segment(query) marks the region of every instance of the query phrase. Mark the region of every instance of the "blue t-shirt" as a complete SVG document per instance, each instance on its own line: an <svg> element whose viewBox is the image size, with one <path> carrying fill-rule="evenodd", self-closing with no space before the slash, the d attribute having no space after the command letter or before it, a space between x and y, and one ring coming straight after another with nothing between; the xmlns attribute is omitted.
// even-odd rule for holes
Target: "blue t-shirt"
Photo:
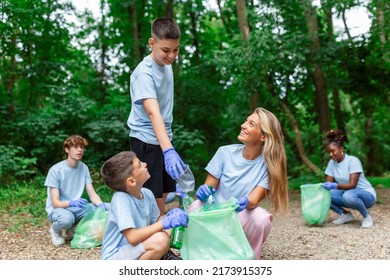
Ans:
<svg viewBox="0 0 390 280"><path fill-rule="evenodd" d="M81 197L85 189L86 185L92 183L92 181L88 167L80 160L75 168L69 167L65 159L50 168L44 184L47 188L47 193L46 210L49 215L53 209L51 197L50 192L50 187L59 188L60 197L60 201L66 201L73 200L77 199Z"/></svg>
<svg viewBox="0 0 390 280"><path fill-rule="evenodd" d="M151 98L156 99L159 105L161 115L164 121L167 133L170 140L172 140L172 132L171 127L173 119L172 115L174 99L174 79L171 65L159 66L153 59L150 55L144 58L142 62L140 62L131 75L130 80L131 111L127 123L130 129L130 136L149 144L160 145L153 130L150 119L143 105L142 100Z"/></svg>
<svg viewBox="0 0 390 280"><path fill-rule="evenodd" d="M356 188L372 193L376 200L376 193L370 182L366 178L363 171L362 165L360 161L357 157L345 154L344 160L339 163L335 160L331 159L329 162L327 167L325 171L325 174L334 178L336 182L341 184L345 184L350 182L350 174L356 173L360 173L360 175L357 183Z"/></svg>
<svg viewBox="0 0 390 280"><path fill-rule="evenodd" d="M111 201L111 206L102 243L102 259L109 259L120 250L121 247L130 244L125 237L120 231L131 228L143 228L157 222L160 215L153 193L148 189L142 187L141 191L143 195L143 199L139 199L125 192L115 192Z"/></svg>
<svg viewBox="0 0 390 280"><path fill-rule="evenodd" d="M240 144L229 145L220 147L205 169L212 175L220 180L219 185L215 193L218 202L224 202L228 200L232 197L239 198L244 196L248 196L255 187L260 186L266 189L270 189L268 182L268 171L262 155L253 160L248 160L244 158L242 154L244 145Z"/></svg>

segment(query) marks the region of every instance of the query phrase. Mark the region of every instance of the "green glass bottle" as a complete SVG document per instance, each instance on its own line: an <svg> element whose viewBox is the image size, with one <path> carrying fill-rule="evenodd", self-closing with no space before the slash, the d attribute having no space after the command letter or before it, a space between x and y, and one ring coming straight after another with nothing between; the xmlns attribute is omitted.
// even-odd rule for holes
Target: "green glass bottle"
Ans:
<svg viewBox="0 0 390 280"><path fill-rule="evenodd" d="M170 247L176 249L181 249L183 242L185 227L184 226L180 226L172 229L172 231L170 243Z"/></svg>

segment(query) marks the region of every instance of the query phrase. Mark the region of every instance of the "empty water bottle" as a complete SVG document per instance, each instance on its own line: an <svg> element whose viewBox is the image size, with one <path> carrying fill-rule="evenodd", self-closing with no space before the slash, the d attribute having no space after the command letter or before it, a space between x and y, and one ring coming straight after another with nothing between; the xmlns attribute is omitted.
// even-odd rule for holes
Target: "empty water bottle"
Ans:
<svg viewBox="0 0 390 280"><path fill-rule="evenodd" d="M204 211L208 211L218 209L218 203L216 198L213 192L213 187L211 186L209 186L209 190L210 189L212 193L208 198L204 204L203 209Z"/></svg>
<svg viewBox="0 0 390 280"><path fill-rule="evenodd" d="M187 212L188 212L188 208L194 201L194 199L186 193L183 197L182 200L183 205L183 209Z"/></svg>
<svg viewBox="0 0 390 280"><path fill-rule="evenodd" d="M183 174L176 180L177 184L179 185L183 192L187 193L188 192L194 190L195 185L195 181L194 176L189 166L188 164Z"/></svg>

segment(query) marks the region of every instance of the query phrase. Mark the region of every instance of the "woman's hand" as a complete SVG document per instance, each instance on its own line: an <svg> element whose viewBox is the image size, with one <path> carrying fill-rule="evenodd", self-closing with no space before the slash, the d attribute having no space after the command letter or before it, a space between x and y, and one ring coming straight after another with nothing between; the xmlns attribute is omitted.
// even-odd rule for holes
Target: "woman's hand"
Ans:
<svg viewBox="0 0 390 280"><path fill-rule="evenodd" d="M196 196L200 201L205 202L212 193L212 192L209 187L205 184L203 184L198 188L196 192Z"/></svg>
<svg viewBox="0 0 390 280"><path fill-rule="evenodd" d="M238 206L236 209L237 212L240 212L245 209L248 204L248 202L249 202L247 197L243 197L239 198L237 202Z"/></svg>
<svg viewBox="0 0 390 280"><path fill-rule="evenodd" d="M337 189L337 183L333 182L326 182L322 184L323 187L328 190L335 189Z"/></svg>

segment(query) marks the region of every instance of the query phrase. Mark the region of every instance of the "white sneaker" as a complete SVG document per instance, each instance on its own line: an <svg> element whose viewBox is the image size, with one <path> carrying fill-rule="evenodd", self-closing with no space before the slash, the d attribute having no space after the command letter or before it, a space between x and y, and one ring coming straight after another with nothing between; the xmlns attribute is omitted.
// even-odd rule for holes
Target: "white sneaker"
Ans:
<svg viewBox="0 0 390 280"><path fill-rule="evenodd" d="M65 240L67 241L71 241L73 239L74 235L74 231L73 227L69 228L65 231Z"/></svg>
<svg viewBox="0 0 390 280"><path fill-rule="evenodd" d="M369 213L367 216L368 217L363 218L361 228L371 228L373 225L373 220L371 216L370 215Z"/></svg>
<svg viewBox="0 0 390 280"><path fill-rule="evenodd" d="M344 224L349 222L353 220L354 218L352 214L350 213L344 214L346 213L342 213L338 218L339 219L334 220L333 223L338 225L340 224Z"/></svg>
<svg viewBox="0 0 390 280"><path fill-rule="evenodd" d="M54 231L53 227L51 226L49 231L50 233L52 244L55 246L59 246L64 244L65 242L65 240L60 231L59 233L58 233Z"/></svg>

